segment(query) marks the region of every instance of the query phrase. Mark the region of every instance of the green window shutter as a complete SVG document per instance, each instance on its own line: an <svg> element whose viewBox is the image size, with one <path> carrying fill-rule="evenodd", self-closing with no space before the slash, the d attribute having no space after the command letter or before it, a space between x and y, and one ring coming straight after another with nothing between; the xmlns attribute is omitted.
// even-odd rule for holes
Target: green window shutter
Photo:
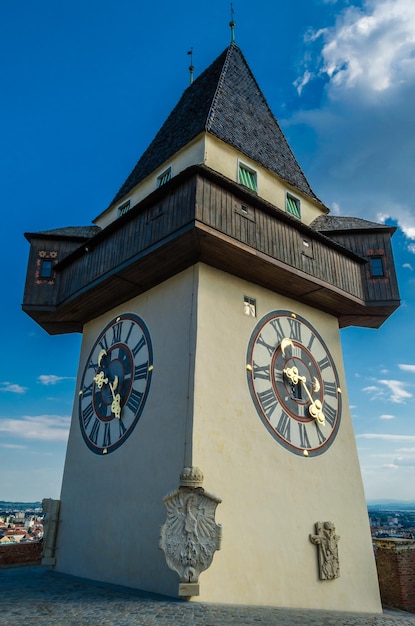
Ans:
<svg viewBox="0 0 415 626"><path fill-rule="evenodd" d="M171 168L167 168L169 169L167 170L160 175L157 180L157 187L161 187L163 185L171 179Z"/></svg>
<svg viewBox="0 0 415 626"><path fill-rule="evenodd" d="M257 186L256 173L247 169L240 165L239 170L239 182L253 191L257 192Z"/></svg>
<svg viewBox="0 0 415 626"><path fill-rule="evenodd" d="M298 218L301 218L300 203L299 199L294 198L291 196L287 195L286 200L286 211L291 214Z"/></svg>

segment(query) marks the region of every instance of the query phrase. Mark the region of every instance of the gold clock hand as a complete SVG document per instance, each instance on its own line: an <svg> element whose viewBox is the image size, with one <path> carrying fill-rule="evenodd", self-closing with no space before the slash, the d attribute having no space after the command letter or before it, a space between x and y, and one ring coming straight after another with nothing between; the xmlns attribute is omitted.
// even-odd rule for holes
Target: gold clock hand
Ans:
<svg viewBox="0 0 415 626"><path fill-rule="evenodd" d="M283 356L285 356L285 349L289 346L293 347L294 345L291 339L288 338L284 338L281 342L280 346Z"/></svg>
<svg viewBox="0 0 415 626"><path fill-rule="evenodd" d="M105 376L103 371L100 372L94 376L94 381L97 385L99 389L103 389L102 388L104 384L108 384L108 378L106 377Z"/></svg>
<svg viewBox="0 0 415 626"><path fill-rule="evenodd" d="M324 415L322 411L322 404L318 399L314 400L313 399L309 390L307 386L305 376L300 376L297 367L293 367L291 368L286 368L282 371L287 377L289 381L296 385L297 385L300 381L310 401L309 412L311 416L318 421L321 425L325 425L325 419ZM313 389L316 393L320 388L319 381L314 377Z"/></svg>
<svg viewBox="0 0 415 626"><path fill-rule="evenodd" d="M321 425L325 425L325 418L322 412L322 404L318 399L314 400L311 395L306 384L306 380L304 376L299 378L308 396L310 401L309 412L311 416L318 421Z"/></svg>
<svg viewBox="0 0 415 626"><path fill-rule="evenodd" d="M109 383L109 386L113 397L113 401L111 406L111 410L114 415L117 419L121 419L121 409L120 402L121 398L119 393L115 394L114 392L118 385L118 376L115 376L114 379L113 383Z"/></svg>
<svg viewBox="0 0 415 626"><path fill-rule="evenodd" d="M98 356L98 367L102 366L101 365L102 360L106 355L107 357L107 353L105 349L101 349L101 350Z"/></svg>

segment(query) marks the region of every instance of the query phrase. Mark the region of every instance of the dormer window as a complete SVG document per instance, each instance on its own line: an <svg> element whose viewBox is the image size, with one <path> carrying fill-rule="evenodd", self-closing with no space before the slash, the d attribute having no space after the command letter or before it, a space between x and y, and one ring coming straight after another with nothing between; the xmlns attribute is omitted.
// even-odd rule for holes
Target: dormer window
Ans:
<svg viewBox="0 0 415 626"><path fill-rule="evenodd" d="M258 191L257 180L257 172L243 163L239 163L238 170L238 179L239 183L247 187L256 193Z"/></svg>
<svg viewBox="0 0 415 626"><path fill-rule="evenodd" d="M44 280L52 278L53 274L53 270L54 262L53 260L46 259L42 259L40 267L39 277Z"/></svg>
<svg viewBox="0 0 415 626"><path fill-rule="evenodd" d="M370 268L371 276L374 277L383 277L384 275L384 271L383 258L380 256L370 256L369 259Z"/></svg>
<svg viewBox="0 0 415 626"><path fill-rule="evenodd" d="M129 211L131 207L130 204L130 200L129 200L125 202L118 208L118 217L122 216L123 215Z"/></svg>
<svg viewBox="0 0 415 626"><path fill-rule="evenodd" d="M171 178L171 167L169 167L160 174L157 178L157 188L161 187L163 185L168 182Z"/></svg>
<svg viewBox="0 0 415 626"><path fill-rule="evenodd" d="M286 212L289 213L299 219L301 219L301 204L299 199L288 193L286 195Z"/></svg>

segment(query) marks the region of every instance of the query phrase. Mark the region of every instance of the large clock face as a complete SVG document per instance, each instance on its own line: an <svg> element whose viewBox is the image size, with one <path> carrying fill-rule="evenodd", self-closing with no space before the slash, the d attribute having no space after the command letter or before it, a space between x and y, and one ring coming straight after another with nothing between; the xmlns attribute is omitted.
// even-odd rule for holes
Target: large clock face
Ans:
<svg viewBox="0 0 415 626"><path fill-rule="evenodd" d="M246 365L248 384L257 412L267 428L278 442L293 453L304 456L316 456L326 451L333 442L339 427L341 416L341 392L335 363L325 343L319 333L305 318L288 311L273 311L260 320L252 333L248 348Z"/></svg>
<svg viewBox="0 0 415 626"><path fill-rule="evenodd" d="M141 416L149 391L153 367L152 347L149 332L142 319L136 315L130 313L121 315L109 323L99 335L86 362L82 377L79 395L79 418L82 435L90 450L97 454L107 454L114 451L128 438Z"/></svg>

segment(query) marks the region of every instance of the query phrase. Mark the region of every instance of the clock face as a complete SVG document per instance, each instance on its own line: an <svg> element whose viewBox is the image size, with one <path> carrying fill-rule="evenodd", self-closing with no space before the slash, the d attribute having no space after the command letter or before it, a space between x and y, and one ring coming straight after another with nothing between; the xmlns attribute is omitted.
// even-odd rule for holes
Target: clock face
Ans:
<svg viewBox="0 0 415 626"><path fill-rule="evenodd" d="M257 411L265 425L278 442L293 453L304 456L316 456L326 451L333 442L339 427L341 416L341 393L337 371L332 357L325 343L315 328L304 318L288 311L273 311L259 321L252 334L248 347L246 367L249 389Z"/></svg>
<svg viewBox="0 0 415 626"><path fill-rule="evenodd" d="M128 438L141 416L149 392L153 367L152 345L149 332L142 319L136 315L129 313L121 315L109 323L103 330L97 339L86 362L82 377L79 395L79 418L82 435L88 447L96 454L107 454L114 451Z"/></svg>

